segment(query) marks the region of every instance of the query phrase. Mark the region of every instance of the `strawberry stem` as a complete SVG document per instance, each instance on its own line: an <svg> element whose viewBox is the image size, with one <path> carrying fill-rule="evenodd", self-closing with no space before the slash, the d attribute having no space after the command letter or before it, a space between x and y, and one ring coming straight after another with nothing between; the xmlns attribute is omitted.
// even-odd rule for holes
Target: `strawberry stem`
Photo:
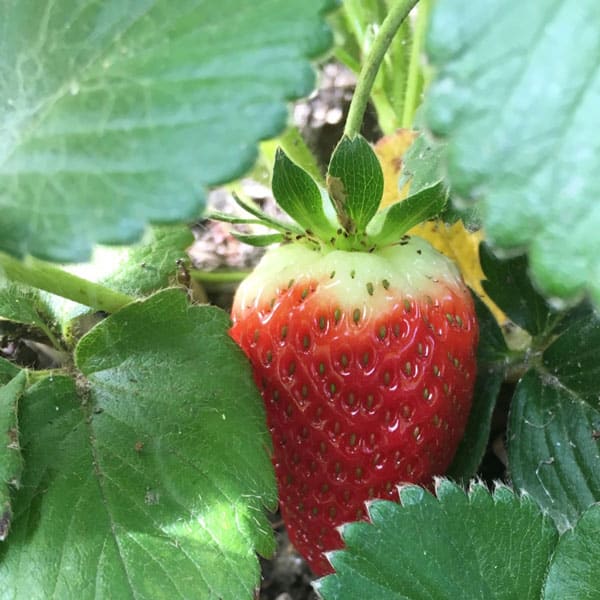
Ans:
<svg viewBox="0 0 600 600"><path fill-rule="evenodd" d="M357 85L351 103L345 127L344 134L350 138L354 138L359 131L378 70L395 34L412 9L417 4L418 0L398 0L392 7L383 21L357 80Z"/></svg>

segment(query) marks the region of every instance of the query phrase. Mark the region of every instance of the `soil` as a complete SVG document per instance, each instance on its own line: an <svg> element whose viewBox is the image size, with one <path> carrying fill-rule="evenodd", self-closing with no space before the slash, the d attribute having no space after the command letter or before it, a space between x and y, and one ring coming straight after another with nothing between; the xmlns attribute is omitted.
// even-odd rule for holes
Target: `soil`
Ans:
<svg viewBox="0 0 600 600"><path fill-rule="evenodd" d="M283 522L278 513L270 515L277 542L277 550L274 556L270 559L261 558L262 578L259 600L315 600L319 597L312 588L311 583L314 577L307 564L304 560L295 550L288 539Z"/></svg>

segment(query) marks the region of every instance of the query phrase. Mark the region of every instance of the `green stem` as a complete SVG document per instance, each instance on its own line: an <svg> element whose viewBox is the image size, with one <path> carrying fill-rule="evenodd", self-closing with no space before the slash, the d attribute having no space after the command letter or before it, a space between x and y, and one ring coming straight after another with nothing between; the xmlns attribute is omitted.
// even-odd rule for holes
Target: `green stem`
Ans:
<svg viewBox="0 0 600 600"><path fill-rule="evenodd" d="M111 313L115 312L136 299L101 285L79 277L46 262L30 257L20 261L7 254L0 252L0 272L10 279L41 289L95 309Z"/></svg>
<svg viewBox="0 0 600 600"><path fill-rule="evenodd" d="M346 136L352 138L359 133L364 114L376 76L384 56L394 36L402 23L419 0L398 0L383 21L374 41L370 51L364 62L351 103L344 132Z"/></svg>
<svg viewBox="0 0 600 600"><path fill-rule="evenodd" d="M214 271L210 272L192 269L190 271L190 276L195 280L201 283L236 283L240 282L250 274L250 271Z"/></svg>
<svg viewBox="0 0 600 600"><path fill-rule="evenodd" d="M403 128L411 128L413 125L415 113L420 103L420 94L422 90L422 84L423 76L421 66L421 56L423 49L426 30L429 20L431 9L431 0L421 0L418 11L413 37L405 94L401 124Z"/></svg>

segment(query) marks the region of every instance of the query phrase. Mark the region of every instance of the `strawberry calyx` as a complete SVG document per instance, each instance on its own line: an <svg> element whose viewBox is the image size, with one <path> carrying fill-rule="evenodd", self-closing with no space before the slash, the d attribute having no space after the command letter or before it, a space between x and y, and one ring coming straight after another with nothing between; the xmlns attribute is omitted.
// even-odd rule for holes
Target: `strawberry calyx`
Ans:
<svg viewBox="0 0 600 600"><path fill-rule="evenodd" d="M439 182L379 212L383 189L383 173L378 159L368 142L360 134L351 139L345 135L334 151L327 172L327 190L319 186L309 174L289 159L283 150L277 149L273 172L272 189L278 205L292 220L280 220L268 215L255 205L236 196L236 201L251 217L234 217L218 212L211 213L208 217L234 224L260 224L272 231L264 234L250 234L234 231L232 235L246 243L257 246L267 246L275 243L292 242L304 244L323 251L337 250L371 252L383 247L399 243L408 230L418 223L434 218L442 212L446 205L447 193L443 185Z"/></svg>

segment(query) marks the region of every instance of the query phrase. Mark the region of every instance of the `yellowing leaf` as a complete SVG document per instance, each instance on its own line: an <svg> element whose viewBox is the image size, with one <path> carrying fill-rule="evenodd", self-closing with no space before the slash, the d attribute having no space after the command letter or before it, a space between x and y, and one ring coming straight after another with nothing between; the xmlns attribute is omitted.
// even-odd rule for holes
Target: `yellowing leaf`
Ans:
<svg viewBox="0 0 600 600"><path fill-rule="evenodd" d="M478 248L480 243L485 237L483 231L469 232L460 221L448 226L440 221L423 223L413 228L410 233L425 238L438 250L455 261L458 265L466 282L482 299L490 309L499 323L506 321L506 316L491 300L485 293L481 285L481 280L485 277L480 266ZM398 185L402 168L402 157L417 136L416 132L400 128L396 133L381 138L375 145L374 149L381 163L384 177L384 190L380 210L407 197L410 185L410 181L399 189Z"/></svg>
<svg viewBox="0 0 600 600"><path fill-rule="evenodd" d="M478 249L480 242L486 239L483 230L469 233L460 220L452 225L447 225L440 221L423 223L413 228L409 233L425 238L438 250L455 261L458 265L468 286L484 301L499 323L505 322L507 317L486 294L481 285L481 280L485 278L480 265Z"/></svg>

